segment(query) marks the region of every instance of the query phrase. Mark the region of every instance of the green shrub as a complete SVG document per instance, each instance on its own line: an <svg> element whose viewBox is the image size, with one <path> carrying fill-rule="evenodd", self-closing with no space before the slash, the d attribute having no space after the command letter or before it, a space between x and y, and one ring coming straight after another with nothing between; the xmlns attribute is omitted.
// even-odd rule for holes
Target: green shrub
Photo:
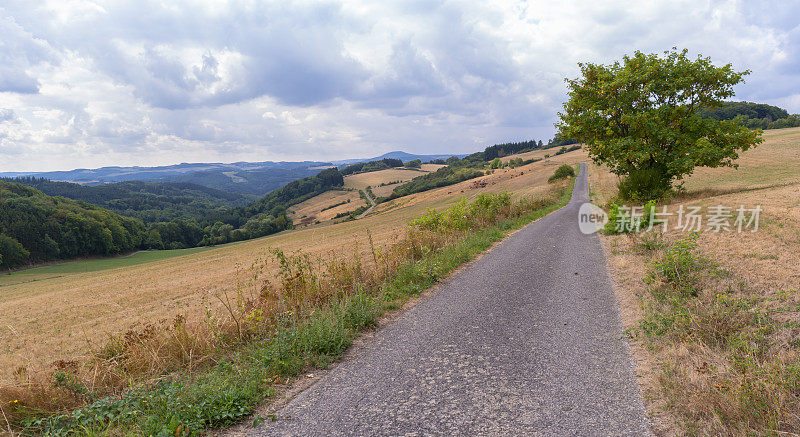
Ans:
<svg viewBox="0 0 800 437"><path fill-rule="evenodd" d="M698 280L697 275L699 271L708 266L708 261L696 254L698 233L693 233L688 236L679 240L666 250L661 258L653 263L649 276L653 279L657 278L668 284L676 291L685 295L697 295L698 291L696 287Z"/></svg>
<svg viewBox="0 0 800 437"><path fill-rule="evenodd" d="M612 203L609 208L608 221L603 230L603 234L611 235L643 231L647 231L650 225L650 221L655 218L656 208L656 201L648 201L642 208L641 212L637 212L634 216L632 213L632 207L621 207L617 203Z"/></svg>
<svg viewBox="0 0 800 437"><path fill-rule="evenodd" d="M670 191L671 185L670 181L659 170L653 169L642 169L631 172L618 183L618 196L621 200L637 202L642 202L662 199L668 195Z"/></svg>
<svg viewBox="0 0 800 437"><path fill-rule="evenodd" d="M504 215L509 213L511 206L511 197L506 191L501 193L480 193L473 202L469 202L467 198L463 197L457 200L446 210L441 212L431 209L426 210L424 214L410 221L410 226L431 231L462 231L485 226L492 223Z"/></svg>
<svg viewBox="0 0 800 437"><path fill-rule="evenodd" d="M548 182L553 182L575 176L575 172L573 167L567 164L563 164L557 168L552 176L548 180Z"/></svg>

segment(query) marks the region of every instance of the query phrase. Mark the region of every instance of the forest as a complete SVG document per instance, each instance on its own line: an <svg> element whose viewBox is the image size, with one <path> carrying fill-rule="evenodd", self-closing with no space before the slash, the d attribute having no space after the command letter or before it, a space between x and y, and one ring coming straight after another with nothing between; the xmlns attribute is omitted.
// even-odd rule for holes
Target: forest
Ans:
<svg viewBox="0 0 800 437"><path fill-rule="evenodd" d="M796 114L790 114L784 109L770 105L743 101L741 102L727 102L721 107L716 109L700 111L701 117L719 120L730 120L741 116L741 123L751 129L776 129L794 127L800 127L800 115Z"/></svg>
<svg viewBox="0 0 800 437"><path fill-rule="evenodd" d="M213 222L223 218L226 212L237 206L244 206L253 200L255 196L251 196L223 191L192 183L172 183L137 181L128 181L102 185L90 186L67 182L52 181L44 178L21 177L2 179L8 182L15 182L35 188L50 196L60 196L83 201L108 209L122 215L140 219L146 224L176 220L195 220L202 224L205 220Z"/></svg>
<svg viewBox="0 0 800 437"><path fill-rule="evenodd" d="M40 191L20 184L0 181L0 267L10 268L29 263L54 259L98 255L106 256L133 251L141 246L145 232L144 224L136 219L121 216L105 209L80 201L46 195Z"/></svg>
<svg viewBox="0 0 800 437"><path fill-rule="evenodd" d="M0 268L6 269L58 259L119 254L141 249L176 249L225 243L261 237L292 228L293 224L286 214L288 208L329 190L343 186L345 175L401 167L419 168L421 160L413 160L404 164L401 159L385 158L379 160L350 164L340 170L334 167L320 171L316 174L292 181L254 201L252 195L210 188L208 179L202 185L190 182L156 182L130 181L90 186L29 177L0 180ZM396 188L391 195L377 200L383 201L456 183L481 176L486 163L496 158L548 146L541 141L496 144L460 159L456 156L435 162L448 165L433 172L424 174ZM232 183L232 178L225 176L225 180L220 179L220 185ZM260 183L255 180L246 182L255 187Z"/></svg>
<svg viewBox="0 0 800 437"><path fill-rule="evenodd" d="M295 168L274 168L233 171L229 172L213 171L198 171L183 175L160 179L161 182L173 182L197 184L218 190L233 193L240 193L246 195L262 196L285 185L290 182L297 179L316 175L321 169L313 167L299 167Z"/></svg>

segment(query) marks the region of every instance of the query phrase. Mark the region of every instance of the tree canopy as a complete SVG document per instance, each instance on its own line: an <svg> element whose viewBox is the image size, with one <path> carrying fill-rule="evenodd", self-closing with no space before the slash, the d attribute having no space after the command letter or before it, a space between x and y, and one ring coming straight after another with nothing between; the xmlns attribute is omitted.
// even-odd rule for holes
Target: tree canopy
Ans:
<svg viewBox="0 0 800 437"><path fill-rule="evenodd" d="M767 104L755 103L743 101L741 102L724 102L722 106L713 110L701 110L700 113L704 118L712 118L718 120L730 120L739 117L742 124L752 129L776 129L800 126L800 116L796 114L790 115L785 109Z"/></svg>
<svg viewBox="0 0 800 437"><path fill-rule="evenodd" d="M10 268L27 263L60 258L70 258L78 256L109 255L132 251L140 246L145 233L145 226L138 220L121 216L112 212L81 201L48 196L35 189L18 184L0 181L0 255L2 259L0 266Z"/></svg>
<svg viewBox="0 0 800 437"><path fill-rule="evenodd" d="M761 132L748 129L735 120L719 120L701 117L700 110L721 108L724 99L734 96L733 88L749 71L735 72L729 63L721 67L714 66L709 58L699 57L693 60L687 56L687 50L679 51L673 49L662 56L638 52L610 65L579 63L581 74L577 79L567 79L569 98L564 104L557 127L561 138L571 138L586 144L590 155L594 161L608 166L613 173L624 176L638 173L637 180L644 181L650 187L640 187L638 195L650 197L649 190L656 187L669 188L673 182L691 174L695 167L734 167L740 151L746 151L761 141Z"/></svg>

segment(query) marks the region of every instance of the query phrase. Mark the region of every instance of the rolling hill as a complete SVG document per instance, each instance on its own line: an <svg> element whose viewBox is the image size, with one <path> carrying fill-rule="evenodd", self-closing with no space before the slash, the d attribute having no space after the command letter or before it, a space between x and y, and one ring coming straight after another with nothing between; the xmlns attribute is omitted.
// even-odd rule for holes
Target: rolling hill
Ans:
<svg viewBox="0 0 800 437"><path fill-rule="evenodd" d="M67 182L58 182L40 178L22 177L11 179L4 179L8 182L14 182L35 188L50 196L60 196L93 204L125 216L137 218L146 223L168 222L176 219L206 221L221 212L239 206L243 206L253 200L255 196L249 196L233 192L227 192L192 183L170 183L135 181L128 181L102 185L90 186Z"/></svg>

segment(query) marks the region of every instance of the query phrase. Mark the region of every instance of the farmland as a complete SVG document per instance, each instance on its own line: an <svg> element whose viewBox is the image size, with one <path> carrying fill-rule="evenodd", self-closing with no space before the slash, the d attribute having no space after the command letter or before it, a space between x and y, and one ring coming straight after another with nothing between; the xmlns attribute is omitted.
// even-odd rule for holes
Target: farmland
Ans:
<svg viewBox="0 0 800 437"><path fill-rule="evenodd" d="M246 282L250 275L248 268L268 258L268 248L279 248L287 252L298 251L324 257L329 254L369 250L368 230L377 246L390 242L403 230L408 220L424 212L427 207L444 208L460 196L474 197L480 192L510 191L516 198L546 191L546 179L558 164L586 159L584 152L574 152L511 170L501 170L485 177L487 188L475 189L469 181L396 199L379 205L373 213L361 220L339 223L325 222L314 226L153 262L85 272L80 261L70 266L71 272L51 273L44 269L26 272L24 282L10 283L15 274L6 279L8 285L0 287L0 317L4 322L0 332L0 342L3 346L0 357L0 380L9 381L15 378L14 369L24 366L28 372L46 368L58 360L79 359L102 345L110 335L155 322L169 323L178 314L191 318L204 314L204 307L219 307L219 295L235 292L237 280ZM423 174L417 171L398 170L405 173ZM266 272L274 271L270 262ZM295 214L301 210L295 206Z"/></svg>
<svg viewBox="0 0 800 437"><path fill-rule="evenodd" d="M800 153L800 128L765 131L763 144L740 155L739 169L699 169L685 181L685 192L673 197L667 206L672 212L680 207L697 206L705 209L717 205L752 208L760 204L762 210L758 232L701 232L696 239L697 249L686 259L702 271L696 279L701 290L675 307L666 306L659 298L663 286L652 282L654 263L664 259L666 248L687 237L686 233L670 227L664 235L633 237L623 235L603 237L625 326L633 337L631 342L640 383L658 434L736 435L769 433L776 429L797 430L800 424L797 417L785 412L796 411L797 377L790 374L798 365L798 349L800 309ZM589 175L596 202L605 204L615 193L616 177L593 165ZM745 338L753 339L746 347L738 342Z"/></svg>
<svg viewBox="0 0 800 437"><path fill-rule="evenodd" d="M340 214L349 213L366 204L365 200L359 196L359 191L370 187L375 196L381 197L390 195L394 188L418 176L442 167L444 165L428 164L423 164L421 169L417 170L397 168L353 174L344 177L344 184L345 190L331 190L314 197L292 207L288 216L299 225L303 226L332 220Z"/></svg>

